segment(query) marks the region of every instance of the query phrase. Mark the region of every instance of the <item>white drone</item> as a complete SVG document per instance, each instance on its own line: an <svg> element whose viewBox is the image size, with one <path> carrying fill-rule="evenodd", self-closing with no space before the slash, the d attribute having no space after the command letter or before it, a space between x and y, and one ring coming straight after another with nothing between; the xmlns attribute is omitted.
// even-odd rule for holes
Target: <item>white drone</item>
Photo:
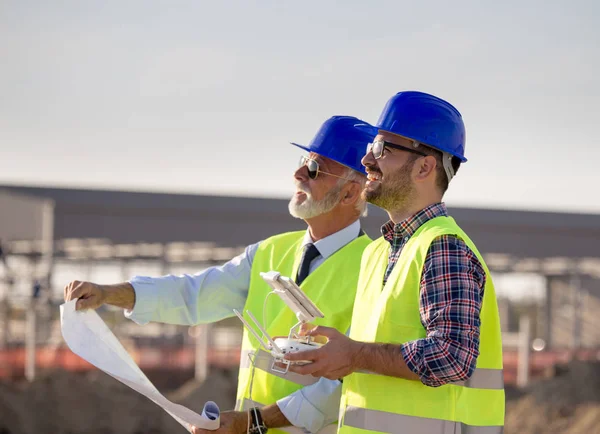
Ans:
<svg viewBox="0 0 600 434"><path fill-rule="evenodd" d="M289 277L281 276L279 272L271 271L265 273L261 271L260 276L273 288L273 292L277 294L296 315L299 322L291 328L287 338L281 338L273 339L249 310L245 310L258 329L258 332L245 320L240 312L234 309L235 313L245 326L255 337L263 348L273 356L272 370L284 374L288 372L290 364L303 364L312 363L308 361L288 361L283 358L285 354L299 352L317 348L323 345L313 341L309 336L298 336L297 331L302 324L310 322L317 318L323 318L324 314L319 309ZM277 363L285 365L285 369L277 367Z"/></svg>

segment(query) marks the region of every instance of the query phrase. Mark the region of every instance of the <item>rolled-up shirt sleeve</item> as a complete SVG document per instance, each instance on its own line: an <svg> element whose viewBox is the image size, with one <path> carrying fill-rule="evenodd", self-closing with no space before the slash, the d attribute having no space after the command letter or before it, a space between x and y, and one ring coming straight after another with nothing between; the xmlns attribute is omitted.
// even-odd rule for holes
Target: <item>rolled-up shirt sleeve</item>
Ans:
<svg viewBox="0 0 600 434"><path fill-rule="evenodd" d="M244 252L222 265L208 268L196 274L170 275L159 277L135 276L128 282L134 287L136 300L133 310L125 312L125 316L139 324L145 324L152 321L180 325L191 325L214 322L234 315L233 309L242 310L246 302L249 286L253 258L260 243L247 246Z"/></svg>
<svg viewBox="0 0 600 434"><path fill-rule="evenodd" d="M408 367L420 377L422 383L428 386L436 387L449 383L467 380L473 373L479 352L480 314L486 277L485 270L472 250L459 238L447 235L436 239L431 245L426 258L421 279L420 304L420 317L427 334L425 338L408 342L401 346L402 355Z"/></svg>

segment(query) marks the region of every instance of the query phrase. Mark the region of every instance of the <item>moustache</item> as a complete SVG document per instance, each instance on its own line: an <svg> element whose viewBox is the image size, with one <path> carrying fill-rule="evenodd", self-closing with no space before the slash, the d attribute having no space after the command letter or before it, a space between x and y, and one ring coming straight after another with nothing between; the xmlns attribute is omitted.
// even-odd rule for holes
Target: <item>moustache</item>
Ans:
<svg viewBox="0 0 600 434"><path fill-rule="evenodd" d="M307 186L300 183L296 183L296 187L297 191L300 191L307 194L310 194L310 190Z"/></svg>
<svg viewBox="0 0 600 434"><path fill-rule="evenodd" d="M368 164L364 166L366 167L365 168L367 173L371 172L376 173L381 173L377 165Z"/></svg>

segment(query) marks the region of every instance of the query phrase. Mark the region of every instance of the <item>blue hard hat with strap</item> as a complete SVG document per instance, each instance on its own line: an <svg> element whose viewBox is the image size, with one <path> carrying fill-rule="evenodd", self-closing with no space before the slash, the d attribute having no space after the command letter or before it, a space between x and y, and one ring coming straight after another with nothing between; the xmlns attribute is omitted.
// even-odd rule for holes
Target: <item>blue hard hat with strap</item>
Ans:
<svg viewBox="0 0 600 434"><path fill-rule="evenodd" d="M328 158L357 171L366 175L365 167L362 165L361 160L365 154L368 144L372 142L377 133L377 129L368 123L351 116L333 116L324 122L318 132L307 146L296 143L290 143L309 152L313 152Z"/></svg>
<svg viewBox="0 0 600 434"><path fill-rule="evenodd" d="M443 161L449 180L455 175L451 163L452 156L456 157L466 163L465 151L466 133L462 116L456 108L445 100L426 93L415 91L404 91L398 93L389 99L376 124L377 129L399 135L442 152L444 156Z"/></svg>

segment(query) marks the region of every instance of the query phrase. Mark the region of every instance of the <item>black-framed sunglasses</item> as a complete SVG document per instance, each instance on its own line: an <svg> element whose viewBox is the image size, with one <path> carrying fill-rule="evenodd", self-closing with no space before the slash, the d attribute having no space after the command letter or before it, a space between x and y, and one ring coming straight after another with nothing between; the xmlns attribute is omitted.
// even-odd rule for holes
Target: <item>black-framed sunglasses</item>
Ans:
<svg viewBox="0 0 600 434"><path fill-rule="evenodd" d="M428 156L424 153L415 149L410 148L398 145L382 140L375 140L375 141L367 145L367 149L366 153L372 152L375 159L381 158L386 147L402 150L413 153L423 156Z"/></svg>
<svg viewBox="0 0 600 434"><path fill-rule="evenodd" d="M315 160L305 156L301 156L299 163L299 167L306 166L308 171L308 175L310 179L316 179L320 173L322 174L331 176L346 180L351 181L351 179L320 170L319 163Z"/></svg>

